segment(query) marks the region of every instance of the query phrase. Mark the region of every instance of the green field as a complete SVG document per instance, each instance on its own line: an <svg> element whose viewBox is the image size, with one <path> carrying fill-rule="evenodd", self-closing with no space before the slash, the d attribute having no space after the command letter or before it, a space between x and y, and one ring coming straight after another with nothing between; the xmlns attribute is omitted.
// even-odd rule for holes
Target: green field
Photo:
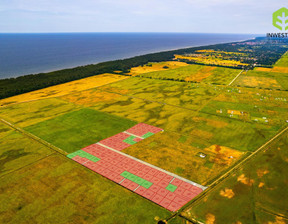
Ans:
<svg viewBox="0 0 288 224"><path fill-rule="evenodd" d="M275 66L284 67L288 67L288 55L286 52L275 64Z"/></svg>
<svg viewBox="0 0 288 224"><path fill-rule="evenodd" d="M287 187L288 173L283 171L288 169L288 165L287 161L288 155L287 147L288 141L288 137L286 133L280 140L275 142L255 157L239 170L220 184L210 193L195 205L184 212L186 217L193 217L205 222L214 217L215 223L226 223L228 219L230 224L239 222L244 223L268 223L269 220L272 223L280 223L275 221L275 216L269 214L280 214L287 217L288 213L287 209L288 194ZM281 220L285 223L285 219L278 217Z"/></svg>
<svg viewBox="0 0 288 224"><path fill-rule="evenodd" d="M62 156L57 156L53 155L46 158L32 165L13 172L13 175L1 177L0 182L1 195L0 200L0 223L55 223L59 224L70 223L89 223L94 224L113 223L122 224L143 223L147 224L156 223L155 219L166 218L170 213L166 210L155 204L101 176Z"/></svg>
<svg viewBox="0 0 288 224"><path fill-rule="evenodd" d="M126 130L136 124L136 122L91 109L85 108L80 110L71 112L33 125L25 128L25 130L66 151L69 153L73 152L91 144L93 144L101 140Z"/></svg>

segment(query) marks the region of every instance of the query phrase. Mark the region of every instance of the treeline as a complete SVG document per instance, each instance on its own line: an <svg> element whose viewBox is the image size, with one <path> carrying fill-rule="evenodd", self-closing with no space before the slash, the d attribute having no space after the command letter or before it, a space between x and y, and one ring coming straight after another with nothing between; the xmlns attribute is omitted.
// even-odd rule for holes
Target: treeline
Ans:
<svg viewBox="0 0 288 224"><path fill-rule="evenodd" d="M173 58L173 52L160 52L162 53L151 54L140 56L135 57L128 59L105 62L93 65L80 66L75 68L67 69L46 73L42 73L33 75L29 75L21 76L16 78L12 78L4 79L0 80L0 99L19 94L32 91L59 84L91 76L93 76L105 73L112 73L115 71L123 71L123 73L128 72L132 67L142 65L152 61L154 62L158 62L166 60L169 60Z"/></svg>
<svg viewBox="0 0 288 224"><path fill-rule="evenodd" d="M75 80L104 73L114 73L114 71L122 71L122 75L127 72L133 67L144 65L150 62L158 62L170 60L174 59L174 54L180 54L193 53L198 50L206 49L210 49L232 51L239 51L242 46L239 42L224 44L219 44L201 47L196 47L177 50L155 53L135 57L127 59L105 62L91 65L81 66L69 69L65 69L52 72L21 76L16 78L0 79L0 99L19 94L28 92L63 83ZM261 64L265 65L266 60L267 65L281 57L281 55L288 49L281 46L277 47L264 44L263 47L257 48L251 46L255 52L253 56L257 57L258 62L261 61ZM268 59L260 61L262 57L267 57L267 51L274 56ZM252 40L252 42L263 41L261 38L260 39Z"/></svg>

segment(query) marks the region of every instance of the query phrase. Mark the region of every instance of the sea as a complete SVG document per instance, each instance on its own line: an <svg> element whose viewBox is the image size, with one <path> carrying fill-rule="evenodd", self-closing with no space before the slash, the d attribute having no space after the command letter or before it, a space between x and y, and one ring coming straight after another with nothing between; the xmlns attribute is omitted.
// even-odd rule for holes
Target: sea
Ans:
<svg viewBox="0 0 288 224"><path fill-rule="evenodd" d="M0 33L0 79L20 76L30 74L35 74L90 64L95 64L101 62L132 57L145 54L176 49L222 43L232 42L246 40L255 38L258 35L250 34L224 34L190 33L20 33Z"/></svg>

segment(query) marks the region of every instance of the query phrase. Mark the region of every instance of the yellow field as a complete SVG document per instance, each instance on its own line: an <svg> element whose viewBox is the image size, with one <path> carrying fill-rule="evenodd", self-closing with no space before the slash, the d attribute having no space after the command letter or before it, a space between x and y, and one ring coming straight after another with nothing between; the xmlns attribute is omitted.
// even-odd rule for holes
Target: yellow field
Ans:
<svg viewBox="0 0 288 224"><path fill-rule="evenodd" d="M253 69L256 71L269 72L273 71L272 70L272 68L256 67Z"/></svg>
<svg viewBox="0 0 288 224"><path fill-rule="evenodd" d="M280 67L277 66L273 67L274 68L270 71L273 72L284 73L288 73L288 67Z"/></svg>
<svg viewBox="0 0 288 224"><path fill-rule="evenodd" d="M129 74L135 76L133 75L137 75L150 72L165 70L167 70L166 68L162 68L166 66L170 68L167 69L174 69L179 67L188 66L188 64L184 62L172 61L165 61L167 62L151 63L146 64L148 65L140 66L132 68L131 69Z"/></svg>
<svg viewBox="0 0 288 224"><path fill-rule="evenodd" d="M275 79L267 77L248 76L247 76L240 76L236 81L234 84L235 85L247 86L252 87L272 88L277 88L281 89L282 88Z"/></svg>
<svg viewBox="0 0 288 224"><path fill-rule="evenodd" d="M227 60L216 58L208 57L200 55L199 56L190 56L178 55L174 55L175 57L175 59L184 59L198 63L213 65L231 66L245 66L249 64L242 63L238 61L232 60Z"/></svg>
<svg viewBox="0 0 288 224"><path fill-rule="evenodd" d="M42 89L19 95L0 100L0 105L6 105L15 103L24 102L53 97L61 96L75 92L81 91L93 88L128 78L129 77L119 75L111 74L101 74L103 75L99 75L86 78L66 83L54 86L49 87Z"/></svg>
<svg viewBox="0 0 288 224"><path fill-rule="evenodd" d="M208 66L206 67L204 67L199 70L196 74L192 74L192 75L186 78L185 77L185 81L193 81L200 82L204 79L208 77L213 74L212 71L217 67Z"/></svg>

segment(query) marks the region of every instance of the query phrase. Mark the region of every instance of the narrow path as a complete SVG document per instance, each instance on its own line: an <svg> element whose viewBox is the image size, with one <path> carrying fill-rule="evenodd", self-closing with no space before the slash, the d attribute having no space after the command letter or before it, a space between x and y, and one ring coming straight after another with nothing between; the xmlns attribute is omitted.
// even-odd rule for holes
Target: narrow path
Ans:
<svg viewBox="0 0 288 224"><path fill-rule="evenodd" d="M229 87L240 75L241 75L244 70L244 69L228 84Z"/></svg>

